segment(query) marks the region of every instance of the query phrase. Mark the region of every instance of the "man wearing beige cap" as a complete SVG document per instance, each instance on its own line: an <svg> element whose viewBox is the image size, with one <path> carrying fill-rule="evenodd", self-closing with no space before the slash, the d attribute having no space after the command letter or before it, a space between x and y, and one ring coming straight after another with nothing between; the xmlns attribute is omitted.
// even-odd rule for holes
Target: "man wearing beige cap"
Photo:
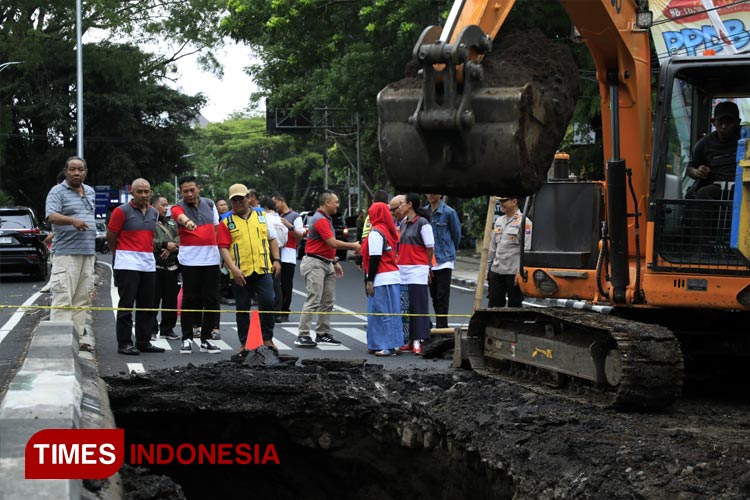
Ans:
<svg viewBox="0 0 750 500"><path fill-rule="evenodd" d="M219 224L218 242L221 255L233 281L232 288L236 303L236 320L241 348L238 359L243 359L246 354L244 347L247 339L250 322L249 312L253 295L257 299L260 312L261 331L264 345L272 349L277 350L273 342L273 330L275 321L274 302L275 296L273 278L281 272L280 254L275 227L267 222L267 215L265 211L252 209L250 205L249 191L244 184L233 184L229 190L229 198L233 212Z"/></svg>

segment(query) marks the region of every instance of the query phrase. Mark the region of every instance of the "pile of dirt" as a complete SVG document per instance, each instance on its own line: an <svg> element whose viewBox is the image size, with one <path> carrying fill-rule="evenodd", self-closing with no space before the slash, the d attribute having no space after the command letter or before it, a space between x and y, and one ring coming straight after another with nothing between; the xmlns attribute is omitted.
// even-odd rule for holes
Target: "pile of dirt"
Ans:
<svg viewBox="0 0 750 500"><path fill-rule="evenodd" d="M148 376L108 379L113 410L129 441L147 441L149 429L161 439L191 439L179 420L195 425L212 419L226 441L228 432L241 432L246 440L251 427L276 442L284 478L273 483L278 498L324 498L328 484L293 484L301 463L314 458L327 466L326 474L356 475L347 485L353 498L442 498L447 493L501 498L654 499L740 499L750 497L750 425L746 419L750 405L747 401L728 403L690 399L681 400L668 413L620 413L533 392L528 389L466 371L430 372L383 371L379 366L308 361L303 364L284 359L280 365L263 368L225 363L159 371ZM425 474L425 481L416 486L396 480L407 468L418 477ZM128 498L149 498L136 481L125 482ZM447 488L429 489L434 480ZM473 478L460 483L450 477Z"/></svg>

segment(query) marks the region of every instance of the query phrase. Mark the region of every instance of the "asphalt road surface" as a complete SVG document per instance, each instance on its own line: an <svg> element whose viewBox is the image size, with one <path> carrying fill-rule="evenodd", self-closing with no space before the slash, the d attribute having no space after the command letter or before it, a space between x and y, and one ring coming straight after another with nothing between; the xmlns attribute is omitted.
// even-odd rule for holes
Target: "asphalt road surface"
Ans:
<svg viewBox="0 0 750 500"><path fill-rule="evenodd" d="M46 296L38 291L46 282L33 281L29 276L18 274L3 274L0 278L0 329L0 399L5 392L8 382L19 368L31 338L32 332L42 318L49 315L47 310L20 309L12 306L22 305L45 304Z"/></svg>
<svg viewBox="0 0 750 500"><path fill-rule="evenodd" d="M388 358L379 358L367 353L366 340L366 315L367 305L362 278L352 262L343 263L345 276L337 282L335 311L342 313L332 318L332 335L344 344L340 346L319 346L313 349L296 347L293 343L296 337L299 315L291 314L289 322L275 324L274 340L281 353L301 358L366 359L368 362L382 364L386 367L413 367L417 369L442 369L449 365L449 360L426 360L408 353ZM185 366L189 363L196 365L227 359L240 348L235 321L234 306L223 305L220 322L222 339L214 342L223 350L220 354L200 353L198 343L194 343L192 354L186 355L179 352L180 341L170 341L160 338L152 343L166 349L163 354L149 354L143 353L139 356L127 356L116 353L115 330L115 316L113 311L95 311L93 324L96 335L96 351L102 376L132 373L144 373L161 368ZM110 255L99 255L99 263L107 266L99 286L95 305L106 308L116 304L117 296L111 278ZM474 291L455 286L451 290L451 314L471 314ZM297 267L291 311L301 311L305 296L304 284ZM467 325L468 317L449 318L449 326Z"/></svg>

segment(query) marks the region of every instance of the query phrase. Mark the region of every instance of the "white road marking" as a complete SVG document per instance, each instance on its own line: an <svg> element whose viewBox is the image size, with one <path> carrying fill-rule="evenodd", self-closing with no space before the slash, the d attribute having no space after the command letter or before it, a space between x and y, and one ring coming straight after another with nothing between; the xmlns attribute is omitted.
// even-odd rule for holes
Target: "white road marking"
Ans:
<svg viewBox="0 0 750 500"><path fill-rule="evenodd" d="M134 373L142 374L146 373L145 368L144 370L143 364L139 363L126 363L127 367L129 373L136 372Z"/></svg>
<svg viewBox="0 0 750 500"><path fill-rule="evenodd" d="M16 310L10 318L0 329L0 344L4 339L15 327L20 321L26 313L28 309L23 308ZM27 299L22 305L24 306L28 306L32 304L41 296L41 292L36 292Z"/></svg>
<svg viewBox="0 0 750 500"><path fill-rule="evenodd" d="M166 338L159 337L157 340L151 340L151 344L155 346L160 347L165 349L165 351L169 351L173 350L169 342Z"/></svg>
<svg viewBox="0 0 750 500"><path fill-rule="evenodd" d="M283 350L292 350L292 347L279 340L275 337L274 336L273 341L274 343L280 351Z"/></svg>
<svg viewBox="0 0 750 500"><path fill-rule="evenodd" d="M344 334L363 344L367 344L366 331L360 330L362 329L343 327L336 327L335 330Z"/></svg>

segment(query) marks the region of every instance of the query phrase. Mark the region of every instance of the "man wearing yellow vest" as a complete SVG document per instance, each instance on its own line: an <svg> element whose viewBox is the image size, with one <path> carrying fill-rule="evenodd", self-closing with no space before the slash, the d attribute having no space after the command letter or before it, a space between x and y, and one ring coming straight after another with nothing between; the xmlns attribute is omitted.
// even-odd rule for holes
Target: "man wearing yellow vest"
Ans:
<svg viewBox="0 0 750 500"><path fill-rule="evenodd" d="M224 262L233 280L232 288L236 303L236 320L242 355L247 337L250 319L249 311L251 307L251 299L254 295L258 303L259 310L267 312L259 314L264 345L277 351L273 342L274 314L274 293L273 276L279 275L281 268L276 233L272 225L266 223L266 212L251 209L247 186L241 184L233 184L229 190L232 214L221 221L219 225L219 248Z"/></svg>

